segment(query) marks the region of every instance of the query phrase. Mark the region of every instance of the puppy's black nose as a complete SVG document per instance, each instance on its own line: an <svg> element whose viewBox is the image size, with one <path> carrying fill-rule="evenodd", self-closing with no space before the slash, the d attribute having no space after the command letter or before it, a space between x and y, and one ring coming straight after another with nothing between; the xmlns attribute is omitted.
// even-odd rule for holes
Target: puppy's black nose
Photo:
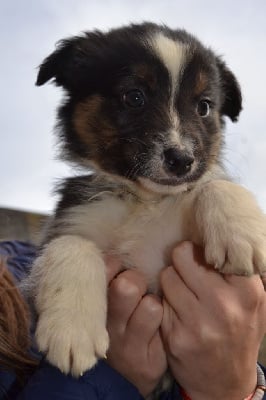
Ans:
<svg viewBox="0 0 266 400"><path fill-rule="evenodd" d="M170 148L166 150L165 150L163 154L164 163L164 167L166 171L178 176L184 175L190 171L193 163L194 162L194 158L190 155L182 151L175 148Z"/></svg>

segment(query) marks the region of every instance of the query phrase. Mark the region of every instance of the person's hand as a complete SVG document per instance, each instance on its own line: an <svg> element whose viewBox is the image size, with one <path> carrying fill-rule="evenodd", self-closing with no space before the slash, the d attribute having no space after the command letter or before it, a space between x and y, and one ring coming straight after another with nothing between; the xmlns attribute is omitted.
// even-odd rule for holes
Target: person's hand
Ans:
<svg viewBox="0 0 266 400"><path fill-rule="evenodd" d="M165 353L159 331L162 320L163 310L160 299L153 295L145 295L147 288L144 278L141 273L135 270L128 270L121 273L112 280L109 287L108 306L108 322L107 327L110 337L110 346L107 356L107 362L129 381L135 385L144 398L153 391L159 382L167 367Z"/></svg>
<svg viewBox="0 0 266 400"><path fill-rule="evenodd" d="M184 242L177 247L173 254L173 267L166 268L161 274L161 282L164 299L163 303L164 313L162 324L163 339L165 344L170 368L176 380L185 390L193 400L217 400L224 399L237 400L245 398L255 389L257 380L256 371L256 363L260 344L266 331L266 297L261 279L256 275L250 277L223 275L206 265L202 250L188 242Z"/></svg>

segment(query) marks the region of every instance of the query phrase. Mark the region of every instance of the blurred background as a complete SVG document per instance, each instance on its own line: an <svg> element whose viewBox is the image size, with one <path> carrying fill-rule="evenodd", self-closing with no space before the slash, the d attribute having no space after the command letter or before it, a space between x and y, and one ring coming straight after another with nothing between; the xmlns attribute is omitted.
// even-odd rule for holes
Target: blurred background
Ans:
<svg viewBox="0 0 266 400"><path fill-rule="evenodd" d="M55 111L62 94L59 89L50 84L39 88L35 86L37 68L44 58L53 51L56 41L64 37L77 34L82 31L97 28L103 30L131 22L151 21L164 23L173 28L184 28L195 34L207 45L223 56L227 63L237 76L242 87L244 100L244 110L237 125L227 121L225 154L226 164L234 178L252 190L258 198L261 206L266 210L265 160L266 148L265 120L266 114L266 5L265 0L205 1L189 0L136 0L132 1L122 0L22 0L0 0L0 52L1 56L0 69L0 125L1 152L0 161L0 207L5 207L47 213L53 209L56 200L52 195L53 184L59 179L71 173L69 167L57 160L53 132L55 117Z"/></svg>

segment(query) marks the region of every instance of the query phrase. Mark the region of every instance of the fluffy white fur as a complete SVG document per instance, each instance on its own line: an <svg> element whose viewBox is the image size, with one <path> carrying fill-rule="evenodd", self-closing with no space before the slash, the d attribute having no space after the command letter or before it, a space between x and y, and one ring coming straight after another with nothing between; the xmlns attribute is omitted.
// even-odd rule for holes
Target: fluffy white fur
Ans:
<svg viewBox="0 0 266 400"><path fill-rule="evenodd" d="M89 161L107 181L111 180L110 192L100 192L102 186L95 183L99 191L90 202L70 208L61 207L49 235L56 238L48 243L35 263L30 279L38 315L36 338L40 349L46 353L49 361L65 372L78 376L96 363L97 359L104 356L108 348L108 335L106 329L107 291L104 254L112 253L120 257L125 268L137 267L145 273L151 290L156 292L158 288L158 276L162 268L170 264L172 248L181 240L191 240L205 247L206 261L222 272L250 275L255 272L261 273L266 270L266 219L253 197L247 190L227 180L220 166L208 163L208 168L197 182L180 178L180 185L167 186L156 183L154 177L162 177L170 171L163 169L161 157L166 147L155 153L152 166L153 172L144 177L140 174L136 182L117 176L108 176L106 166L102 172L97 158ZM170 123L166 125L167 140L164 146L172 146L193 154L193 141L186 135L180 136L180 120L175 102L179 88L178 84L189 57L189 39L187 46L170 38L166 34L157 31L147 36L147 42L169 71L171 88L166 106L169 113ZM74 72L50 71L55 64L53 55L43 63L37 83L41 85L54 76L57 83L64 85L65 76L72 77ZM235 80L231 77L236 95L236 110L223 111L234 121L241 109L241 98ZM65 52L69 51L67 42L55 57L63 52L63 59L59 61L65 66ZM126 191L117 195L115 190L124 184ZM87 49L80 44L77 49L79 56ZM65 84L72 90L72 79ZM190 170L198 167L196 159ZM221 64L219 70L226 67ZM103 147L110 144L103 142ZM87 161L82 157L85 166Z"/></svg>
<svg viewBox="0 0 266 400"><path fill-rule="evenodd" d="M50 242L35 264L32 277L38 284L36 301L39 318L37 329L37 341L41 350L47 352L48 359L66 373L70 371L77 376L94 365L99 357L103 357L108 347L108 337L105 326L106 318L106 283L103 253L115 253L120 257L127 268L136 266L145 273L152 291L158 291L158 275L161 269L170 262L170 254L175 244L182 240L190 239L205 246L206 261L223 272L249 275L255 272L262 272L266 270L266 220L252 195L244 188L225 180L212 180L198 185L194 190L151 200L136 201L134 196L126 202L107 193L105 200L72 208L64 216L68 222L68 227L62 236ZM235 204L240 204L236 209Z"/></svg>
<svg viewBox="0 0 266 400"><path fill-rule="evenodd" d="M33 267L33 272L31 276L32 285L39 283L35 294L36 298L35 303L39 317L36 332L36 339L40 350L46 354L50 362L58 367L62 372L67 373L71 370L74 375L78 376L85 370L92 367L96 363L97 359L105 356L109 342L106 327L106 281L105 266L102 255L94 243L79 236L65 235L51 241Z"/></svg>

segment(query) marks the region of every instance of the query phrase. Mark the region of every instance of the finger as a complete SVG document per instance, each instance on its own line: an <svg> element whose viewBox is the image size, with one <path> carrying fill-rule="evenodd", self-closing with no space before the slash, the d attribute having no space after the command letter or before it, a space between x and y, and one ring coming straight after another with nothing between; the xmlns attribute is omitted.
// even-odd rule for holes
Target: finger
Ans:
<svg viewBox="0 0 266 400"><path fill-rule="evenodd" d="M157 330L155 334L152 338L149 344L148 349L148 357L151 366L156 365L161 365L162 370L166 371L167 367L167 364L166 355L162 339L159 330Z"/></svg>
<svg viewBox="0 0 266 400"><path fill-rule="evenodd" d="M264 290L266 290L266 273L264 273L261 275L261 279L264 287Z"/></svg>
<svg viewBox="0 0 266 400"><path fill-rule="evenodd" d="M186 321L191 318L191 313L197 312L198 308L199 308L198 299L194 293L190 289L181 278L177 272L173 267L168 267L162 271L161 278L161 285L164 297L175 312L181 320Z"/></svg>
<svg viewBox="0 0 266 400"><path fill-rule="evenodd" d="M175 269L178 273L184 282L190 290L194 292L197 297L204 297L208 296L208 289L211 285L217 288L223 288L226 284L226 283L222 274L220 274L207 264L204 258L203 250L198 246L195 245L190 242L183 242L174 249L172 259L173 257L173 265Z"/></svg>
<svg viewBox="0 0 266 400"><path fill-rule="evenodd" d="M169 304L165 298L164 297L162 302L163 308L163 316L161 325L161 329L163 340L165 341L166 339L173 330L174 320L175 319L179 319L177 315L173 309Z"/></svg>
<svg viewBox="0 0 266 400"><path fill-rule="evenodd" d="M105 256L106 271L107 275L107 279L108 285L112 280L119 272L122 268L122 264L120 259L117 257L109 254Z"/></svg>
<svg viewBox="0 0 266 400"><path fill-rule="evenodd" d="M224 277L228 284L234 295L240 299L242 306L250 308L257 308L265 299L265 285L266 281L264 277L264 283L262 279L259 275L246 276L228 275Z"/></svg>
<svg viewBox="0 0 266 400"><path fill-rule="evenodd" d="M229 275L225 275L225 279L228 283L236 288L241 288L249 290L252 290L258 287L260 287L261 290L264 286L263 277L260 276L256 274L255 274L251 276L242 276L238 275L228 274ZM266 282L266 277L265 275L264 281Z"/></svg>
<svg viewBox="0 0 266 400"><path fill-rule="evenodd" d="M179 346L179 339L180 333L184 329L184 325L167 301L163 298L163 317L161 325L161 333L164 346L168 355L172 353L173 349Z"/></svg>
<svg viewBox="0 0 266 400"><path fill-rule="evenodd" d="M108 323L112 329L118 329L120 332L125 330L128 321L138 304L146 292L147 291L147 287L144 276L138 271L134 270L126 270L118 275L111 283L108 292Z"/></svg>
<svg viewBox="0 0 266 400"><path fill-rule="evenodd" d="M163 313L163 308L161 303L159 297L152 295L145 295L139 303L137 307L129 320L127 326L127 333L129 340L135 341L137 339L138 343L141 336L141 340L148 344L152 339L157 331L158 331L162 321Z"/></svg>

